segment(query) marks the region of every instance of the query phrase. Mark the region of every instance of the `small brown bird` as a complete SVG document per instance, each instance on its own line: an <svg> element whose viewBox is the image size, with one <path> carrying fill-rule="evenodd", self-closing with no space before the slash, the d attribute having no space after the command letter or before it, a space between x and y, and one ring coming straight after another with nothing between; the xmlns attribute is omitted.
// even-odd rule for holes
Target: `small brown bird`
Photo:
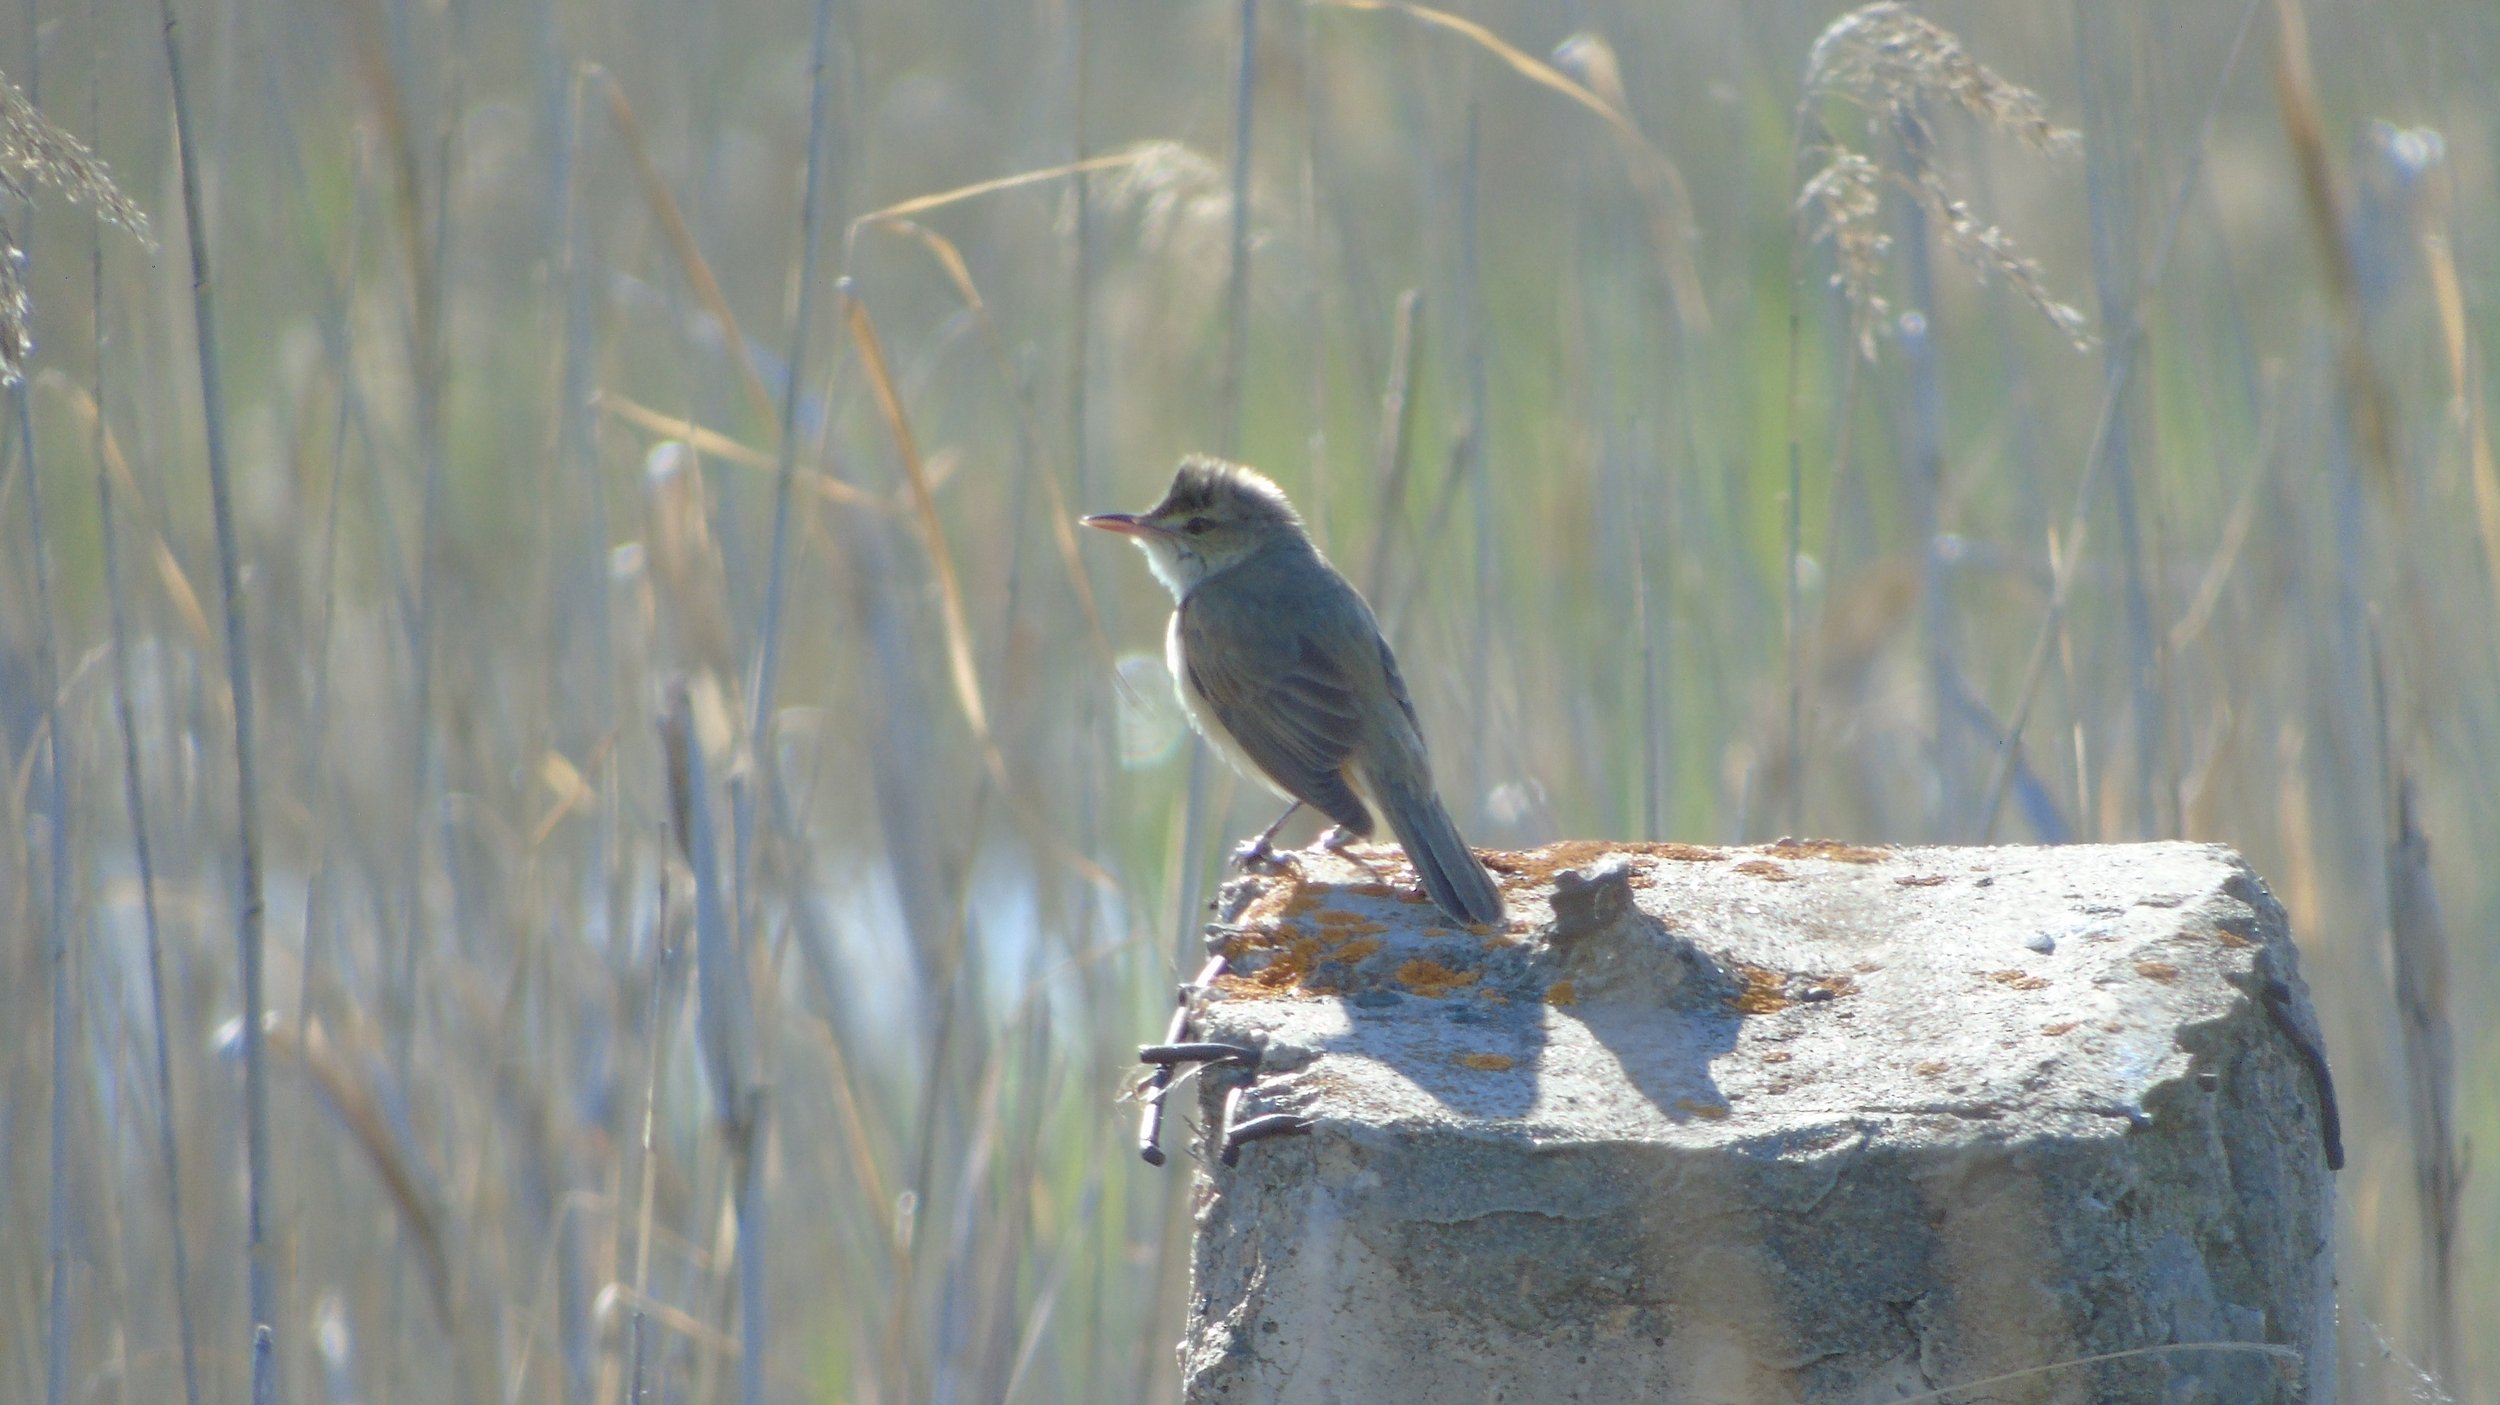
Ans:
<svg viewBox="0 0 2500 1405"><path fill-rule="evenodd" d="M1266 858L1270 838L1306 803L1336 822L1330 847L1373 834L1376 816L1387 819L1433 903L1459 923L1497 923L1504 914L1503 895L1437 798L1417 717L1391 651L1366 601L1317 549L1281 488L1252 469L1201 455L1184 458L1164 500L1146 513L1088 515L1084 524L1131 537L1178 603L1167 634L1167 659L1182 703L1196 728L1240 771L1295 803L1241 854L1246 861Z"/></svg>

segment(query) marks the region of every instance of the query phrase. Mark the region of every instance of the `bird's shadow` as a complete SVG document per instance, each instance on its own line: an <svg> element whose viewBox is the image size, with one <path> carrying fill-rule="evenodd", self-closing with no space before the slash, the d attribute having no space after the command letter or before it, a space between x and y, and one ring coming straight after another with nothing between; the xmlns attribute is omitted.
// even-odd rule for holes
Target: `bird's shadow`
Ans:
<svg viewBox="0 0 2500 1405"><path fill-rule="evenodd" d="M1745 980L1633 903L1628 868L1601 864L1554 876L1552 920L1523 931L1461 930L1419 915L1412 899L1381 883L1302 881L1275 911L1218 929L1238 980L1233 993L1333 1000L1345 1016L1335 1031L1310 1040L1309 1054L1368 1061L1427 1096L1448 1115L1476 1121L1578 1122L1610 1114L1607 1104L1637 1097L1671 1122L1725 1117L1728 1105L1710 1069L1735 1046L1745 1016L1739 1007ZM1637 1116L1639 1108L1619 1105L1611 1112Z"/></svg>

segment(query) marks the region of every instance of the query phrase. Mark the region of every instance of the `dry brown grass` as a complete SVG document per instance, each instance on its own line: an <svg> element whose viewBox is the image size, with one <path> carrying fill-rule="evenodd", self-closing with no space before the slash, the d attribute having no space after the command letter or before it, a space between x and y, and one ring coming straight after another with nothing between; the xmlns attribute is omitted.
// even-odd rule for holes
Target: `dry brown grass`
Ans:
<svg viewBox="0 0 2500 1405"><path fill-rule="evenodd" d="M2021 253L2005 231L1982 221L1936 161L1930 114L1938 104L1951 105L1987 127L2013 135L2029 150L2047 157L2068 157L2080 149L2079 133L2052 123L2039 96L1976 61L1955 35L1902 5L1885 0L1850 12L1825 29L1810 51L1798 115L1800 165L1813 168L1799 189L1796 207L1811 242L1830 245L1834 261L1833 284L1845 296L1860 353L1871 361L1891 317L1892 303L1882 290L1891 237L1882 226L1886 190L1916 202L1926 211L1939 238L1983 277L1993 275L2014 289L2080 350L2093 345L2083 313L2052 295L2037 261ZM1823 99L1839 99L1869 119L1854 133L1835 132L1820 113Z"/></svg>
<svg viewBox="0 0 2500 1405"><path fill-rule="evenodd" d="M114 184L109 169L79 140L38 111L16 84L0 73L0 190L19 202L31 202L37 187L58 191L71 203L88 205L104 223L122 229L143 245L153 248L147 215ZM25 254L4 219L0 219L0 385L22 381L33 346L31 301L24 281Z"/></svg>

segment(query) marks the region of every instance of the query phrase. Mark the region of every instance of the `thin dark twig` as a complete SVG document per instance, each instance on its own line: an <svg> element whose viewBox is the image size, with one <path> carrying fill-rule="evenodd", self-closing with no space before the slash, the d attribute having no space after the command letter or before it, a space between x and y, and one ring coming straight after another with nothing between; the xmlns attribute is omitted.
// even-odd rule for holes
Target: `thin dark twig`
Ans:
<svg viewBox="0 0 2500 1405"><path fill-rule="evenodd" d="M1151 1167L1165 1164L1166 1156L1159 1144L1168 1092L1177 1072L1171 1061L1157 1062L1153 1072L1139 1090L1141 1108L1138 1143L1141 1159ZM1189 995L1185 987L1167 1027L1164 1047L1176 1045L1186 1038L1192 1016Z"/></svg>
<svg viewBox="0 0 2500 1405"><path fill-rule="evenodd" d="M21 377L10 383L10 402L18 428L18 457L25 470L37 608L36 687L40 690L47 757L45 796L49 893L44 906L43 939L50 978L51 1034L49 1185L46 1245L49 1272L46 1359L47 1403L57 1405L66 1398L74 1324L69 1278L70 1160L71 1110L81 1084L74 1049L76 1016L67 919L71 841L65 771L69 762L62 732L50 581L51 563L46 541L40 474L37 470L26 380Z"/></svg>
<svg viewBox="0 0 2500 1405"><path fill-rule="evenodd" d="M763 1189L765 1139L767 1132L768 1104L764 1092L758 1089L740 1129L733 1162L738 1179L736 1198L741 1326L739 1361L740 1398L744 1405L759 1405L763 1398L765 1359L770 1324L765 1273L766 1222Z"/></svg>
<svg viewBox="0 0 2500 1405"><path fill-rule="evenodd" d="M1092 287L1094 280L1091 180L1081 178L1073 184L1068 343L1067 421L1073 491L1081 502L1093 486L1090 463L1086 395L1091 336ZM1088 51L1086 47L1086 7L1083 0L1070 0L1067 8L1070 84L1071 163L1080 165L1092 157L1087 119Z"/></svg>
<svg viewBox="0 0 2500 1405"><path fill-rule="evenodd" d="M646 1398L647 1326L648 1318L644 1309L638 1304L632 1312L629 1329L629 1363L626 1377L625 1398L629 1405L642 1405Z"/></svg>
<svg viewBox="0 0 2500 1405"><path fill-rule="evenodd" d="M1369 599L1385 600L1389 541L1404 500L1410 466L1415 399L1411 392L1422 301L1421 289L1409 287L1400 294L1395 311L1388 374L1383 388L1372 476L1379 495L1373 539L1367 557Z"/></svg>
<svg viewBox="0 0 2500 1405"><path fill-rule="evenodd" d="M201 384L203 422L235 735L240 891L237 925L242 979L249 1301L255 1329L256 1377L276 1320L275 1281L267 1258L264 1210L268 1192L268 1110L264 1045L262 957L264 905L253 699L241 581L241 551L234 516L211 282L195 146L171 0L159 0L191 267L196 350Z"/></svg>
<svg viewBox="0 0 2500 1405"><path fill-rule="evenodd" d="M1784 536L1783 625L1786 680L1785 720L1788 811L1784 833L1803 834L1804 793L1806 780L1803 732L1802 624L1799 595L1799 575L1802 547L1802 458L1800 408L1803 277L1803 241L1792 239L1788 341L1786 361L1788 434L1786 449L1786 507L1783 524Z"/></svg>
<svg viewBox="0 0 2500 1405"><path fill-rule="evenodd" d="M741 1295L740 1388L747 1405L760 1399L765 1305L747 1290L760 1287L761 1244L748 1238L749 1229L761 1230L761 1208L752 1200L754 1161L765 1093L757 1073L759 1043L747 953L731 917L718 852L712 790L686 684L681 678L669 685L664 723L675 815L681 820L685 856L693 869L698 1035L703 1064L710 1078L718 1122L732 1158Z"/></svg>
<svg viewBox="0 0 2500 1405"><path fill-rule="evenodd" d="M791 510L799 438L797 416L806 375L808 335L813 319L822 216L828 96L826 62L832 24L832 0L818 0L811 47L809 132L802 213L800 279L785 367L765 601L746 733L758 765L769 764L767 729L778 679L781 621L786 598ZM758 1405L762 1398L770 1313L766 1292L762 1166L768 1095L759 1082L744 1089L733 1136L740 1291L740 1396L745 1405ZM732 891L741 920L751 909L748 893L754 859L754 810L762 778L754 775L735 794L733 820L738 869ZM752 1029L752 996L746 990L751 942L735 945L735 979ZM750 1063L749 1078L760 1078L760 1071Z"/></svg>
<svg viewBox="0 0 2500 1405"><path fill-rule="evenodd" d="M767 754L765 733L778 680L782 614L785 608L791 511L798 444L797 419L815 300L823 199L827 101L826 60L831 26L832 0L819 0L812 39L810 121L803 203L799 285L783 379L771 533L764 602L747 729L749 743L760 762ZM740 858L736 887L745 911L744 896L749 878L755 787L745 789L733 819Z"/></svg>
<svg viewBox="0 0 2500 1405"><path fill-rule="evenodd" d="M423 891L427 859L426 818L432 780L439 765L432 715L449 483L444 424L449 363L444 348L444 306L451 224L451 175L457 152L458 121L447 115L438 145L434 217L426 219L416 154L405 117L389 129L397 147L397 191L414 314L409 331L415 425L421 475L414 610L407 623L411 673L406 788L410 829L403 859L397 982L394 991L400 1017L391 1029L394 1072L404 1079L409 1075L417 1025L418 959L426 923ZM368 71L386 99L398 92L379 56ZM453 65L447 113L460 112L460 65ZM442 810L444 864L451 864L453 849L447 803ZM466 4L452 5L454 52L466 23ZM463 885L450 882L456 901Z"/></svg>
<svg viewBox="0 0 2500 1405"><path fill-rule="evenodd" d="M1496 591L1495 514L1489 465L1490 375L1489 369L1491 330L1484 289L1481 217L1482 141L1480 100L1471 95L1458 194L1459 253L1466 396L1464 462L1473 509L1474 551L1474 623L1469 677L1473 685L1472 741L1468 751L1468 795L1482 795L1494 735L1490 699L1494 662L1494 604Z"/></svg>
<svg viewBox="0 0 2500 1405"><path fill-rule="evenodd" d="M1140 1062L1164 1067L1188 1063L1231 1063L1256 1064L1259 1054L1252 1046L1220 1041L1189 1040L1185 1038L1175 1038L1159 1044L1140 1046L1138 1057Z"/></svg>
<svg viewBox="0 0 2500 1405"><path fill-rule="evenodd" d="M160 919L129 671L127 615L120 562L111 474L106 467L103 299L101 245L98 240L92 269L96 351L94 455L96 459L100 534L111 631L111 661L115 716L122 743L125 801L140 892L157 1084L157 1135L166 1184L172 1276L186 1405L199 1405L196 1339L189 1290L186 1224L182 1207L180 1164L175 1127Z"/></svg>
<svg viewBox="0 0 2500 1405"><path fill-rule="evenodd" d="M2459 1352L2456 1282L2458 1225L2466 1162L2458 1153L2454 1029L2448 1004L2452 961L2431 864L2429 841L2418 822L2413 777L2395 755L2386 672L2374 619L2369 639L2379 781L2390 813L2386 853L2387 915L2394 1004L2399 1023L2420 1235L2430 1299L2427 1307L2430 1366L2441 1379L2456 1380ZM2322 1118L2332 1106L2328 1082L2319 1078Z"/></svg>
<svg viewBox="0 0 2500 1405"><path fill-rule="evenodd" d="M2172 744L2158 680L2162 665L2144 564L2146 507L2142 507L2136 424L2142 419L2129 377L2113 380L2110 395L2111 429L2100 443L2100 458L2088 475L2108 479L2116 531L2133 747L2135 827L2149 836L2176 833L2155 784L2159 763ZM2131 145L2118 138L2120 115L2112 115L2094 39L2109 16L2103 7L2082 0L2076 5L2078 85L2084 114L2087 218L2092 265L2103 326L2140 321L2141 293L2134 280L2138 253L2135 191L2124 166Z"/></svg>
<svg viewBox="0 0 2500 1405"><path fill-rule="evenodd" d="M49 1177L47 1200L46 1405L59 1405L66 1399L74 1334L69 1258L71 1106L77 1090L72 980L66 916L70 843L55 631L51 603L50 562L26 380L14 359L6 379L18 434L18 458L25 471L36 600L36 687L40 690L47 765L45 796L48 887L43 920L44 959L49 973L50 1026ZM9 336L10 349L21 357L31 344L21 333ZM39 93L39 66L29 73L28 102L31 107ZM0 250L0 259L23 260L23 247Z"/></svg>
<svg viewBox="0 0 2500 1405"><path fill-rule="evenodd" d="M1922 202L1900 201L1901 251L1908 296L1919 316L1901 318L1900 342L1910 401L1905 423L1904 480L1919 573L1930 706L1936 730L1932 739L1937 811L1929 817L1930 833L1957 838L1967 798L1959 748L1954 744L1950 702L1959 672L1954 655L1949 565L1938 544L1944 525L1944 389L1935 325L1941 314L1935 294L1929 211ZM1893 127L1906 170L1926 170L1932 167L1928 132L1910 113L1897 113Z"/></svg>
<svg viewBox="0 0 2500 1405"><path fill-rule="evenodd" d="M1636 534L1629 551L1633 580L1634 632L1638 642L1641 701L1639 713L1642 759L1639 838L1654 841L1662 836L1669 783L1666 728L1661 715L1662 691L1659 664L1662 653L1656 619L1666 612L1652 604L1645 534Z"/></svg>
<svg viewBox="0 0 2500 1405"><path fill-rule="evenodd" d="M1806 258L1811 241L1801 224L1790 240L1789 314L1786 378L1789 521L1785 524L1787 572L1783 596L1788 699L1786 716L1789 817L1787 833L1803 834L1806 785L1805 668L1799 573L1802 557L1802 322L1806 291ZM1825 489L1827 504L1819 537L1825 563L1833 560L1838 506L1849 466L1859 366L1863 358L1855 344L1842 359L1843 385L1833 417L1833 444ZM1792 140L1790 187L1801 185L1810 136L1816 127L1801 102ZM1795 218L1802 223L1805 208L1800 204Z"/></svg>
<svg viewBox="0 0 2500 1405"><path fill-rule="evenodd" d="M672 923L671 885L664 874L658 886L657 912L653 920L648 1000L644 1015L646 1042L637 1140L638 1205L634 1221L634 1260L631 1278L635 1306L631 1331L627 1394L630 1405L641 1405L647 1397L648 1323L644 1305L651 1301L651 1254L659 1166L656 1141L657 1109L660 1074L668 1059L667 1034L675 1022L668 1017L674 1010L672 987L681 950ZM679 821L674 830L681 846L690 848L684 822Z"/></svg>

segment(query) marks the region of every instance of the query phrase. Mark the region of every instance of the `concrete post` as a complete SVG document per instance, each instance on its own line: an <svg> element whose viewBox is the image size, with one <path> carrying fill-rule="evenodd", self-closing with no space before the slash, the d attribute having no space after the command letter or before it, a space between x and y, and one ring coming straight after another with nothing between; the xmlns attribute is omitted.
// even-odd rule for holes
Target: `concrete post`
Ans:
<svg viewBox="0 0 2500 1405"><path fill-rule="evenodd" d="M1453 931L1419 899L1393 848L1354 850L1373 872L1316 850L1228 888L1209 941L1228 967L1192 1004L1191 1038L1255 1047L1256 1068L1210 1065L1201 1081L1197 1235L1183 1372L1191 1403L1599 1402L2327 1402L2333 1397L2332 1171L2342 1154L2317 1031L2281 909L2233 851L2190 843L2058 848L1871 848L1809 841L1752 848L1576 843L1494 858L1513 913L1506 932Z"/></svg>

